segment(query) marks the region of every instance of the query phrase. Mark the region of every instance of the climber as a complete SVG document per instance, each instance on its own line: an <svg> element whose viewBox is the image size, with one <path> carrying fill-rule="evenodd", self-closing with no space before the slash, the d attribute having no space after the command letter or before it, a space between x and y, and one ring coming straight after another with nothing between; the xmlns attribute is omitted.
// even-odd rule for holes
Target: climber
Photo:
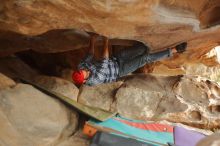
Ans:
<svg viewBox="0 0 220 146"><path fill-rule="evenodd" d="M154 53L149 53L149 49L147 46L140 42L127 49L122 50L118 53L110 58L109 55L109 41L108 39L104 37L104 41L103 58L101 61L94 60L93 58L95 41L98 36L96 35L91 35L90 44L90 45L87 56L86 57L78 66L78 70L74 72L73 71L72 77L73 81L77 84L80 85L84 83L91 86L94 85L116 81L117 79L126 75L145 65L147 63L152 63L152 62L167 58L172 56L173 53L181 53L185 51L187 46L187 45L186 41L178 45L173 48L169 48L163 51L158 52Z"/></svg>

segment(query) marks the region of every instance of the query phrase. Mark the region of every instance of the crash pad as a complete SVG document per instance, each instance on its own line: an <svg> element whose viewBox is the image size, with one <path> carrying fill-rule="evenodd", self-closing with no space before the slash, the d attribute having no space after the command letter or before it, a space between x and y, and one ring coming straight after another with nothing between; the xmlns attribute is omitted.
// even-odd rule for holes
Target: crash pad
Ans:
<svg viewBox="0 0 220 146"><path fill-rule="evenodd" d="M206 136L198 132L186 129L182 127L176 126L174 129L175 145L180 146L196 146L196 145L199 141L205 137Z"/></svg>
<svg viewBox="0 0 220 146"><path fill-rule="evenodd" d="M147 143L152 144L155 146L167 145L167 143L171 143L174 144L173 129L173 127L168 125L161 124L155 123L146 123L142 121L138 121L125 119L119 116L115 116L115 117L109 119L103 122L101 122L93 120L88 121L87 124L96 128L100 131L104 131L118 134L143 141Z"/></svg>

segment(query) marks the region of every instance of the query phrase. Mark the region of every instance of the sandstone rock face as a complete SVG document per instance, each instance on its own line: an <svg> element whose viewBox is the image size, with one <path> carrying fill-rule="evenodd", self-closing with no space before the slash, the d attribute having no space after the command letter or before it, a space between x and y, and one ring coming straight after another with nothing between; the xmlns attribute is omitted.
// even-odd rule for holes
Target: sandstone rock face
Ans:
<svg viewBox="0 0 220 146"><path fill-rule="evenodd" d="M33 81L39 85L43 86L45 88L55 92L59 93L72 99L76 101L77 101L78 92L79 92L78 88L71 82L57 77L41 76L43 75L35 77Z"/></svg>
<svg viewBox="0 0 220 146"><path fill-rule="evenodd" d="M182 27L187 24L195 29L199 27L199 21L202 27L212 26L218 23L219 14L218 13L219 1L217 0L210 2L210 3L205 0L191 2L190 0L178 1L163 0L163 1L158 0L154 1L150 0L146 1L124 1L104 2L88 1L85 3L79 0L75 1L70 0L66 1L61 0L47 1L39 0L41 1L18 1L14 0L8 1L3 0L1 4L1 13L2 11L1 19L5 22L1 24L1 28L8 30L13 30L18 32L22 32L26 34L36 34L44 32L50 29L69 28L74 27L89 30L94 30L98 32L103 32L102 34L109 34L121 36L126 35L129 33L137 34L144 30L143 26L145 23L146 28L151 28L149 24L167 24L167 28L169 23L174 23L178 24ZM130 13L135 7L136 13ZM118 27L105 27L110 25ZM118 16L121 18L118 19L114 16ZM149 30L147 30L141 33L145 33ZM46 13L50 11L50 14ZM37 16L39 17L32 17Z"/></svg>
<svg viewBox="0 0 220 146"><path fill-rule="evenodd" d="M218 44L220 38L219 34L220 30L218 25L220 16L219 13L219 0L208 1L206 0L196 0L192 2L191 0L183 0L179 1L171 0L153 0L141 1L137 0L129 1L125 0L115 1L95 1L91 0L87 1L75 0L56 0L52 1L46 0L31 1L21 0L1 0L0 8L1 32L0 30L1 55L7 55L12 53L31 49L42 52L59 52L83 48L88 46L88 35L83 31L95 32L99 34L107 36L111 38L137 40L142 41L149 45L153 51L160 50L183 41L188 41L189 45L189 53L185 57L189 57L196 52L192 50L209 50L214 46Z"/></svg>
<svg viewBox="0 0 220 146"><path fill-rule="evenodd" d="M61 142L66 138L76 131L78 117L77 113L68 109L62 104L58 101L48 96L37 90L31 86L23 84L18 84L12 88L8 88L0 91L0 125L1 129L0 134L0 145L5 146L21 146L40 145L44 146L49 145L55 145Z"/></svg>
<svg viewBox="0 0 220 146"><path fill-rule="evenodd" d="M120 88L117 93L116 95L117 101L117 108L119 113L136 119L162 119L166 114L167 113L178 112L182 112L187 109L187 105L183 104L178 100L176 100L175 95L172 91L173 86L177 83L180 78L181 77L161 77L141 75L141 76L134 77L126 81L125 80L125 85Z"/></svg>
<svg viewBox="0 0 220 146"><path fill-rule="evenodd" d="M78 98L78 102L89 106L98 107L102 109L110 111L114 110L115 93L116 93L118 88L121 86L122 82L114 82L116 83L111 83L94 86L82 86L80 90L81 91L79 94Z"/></svg>

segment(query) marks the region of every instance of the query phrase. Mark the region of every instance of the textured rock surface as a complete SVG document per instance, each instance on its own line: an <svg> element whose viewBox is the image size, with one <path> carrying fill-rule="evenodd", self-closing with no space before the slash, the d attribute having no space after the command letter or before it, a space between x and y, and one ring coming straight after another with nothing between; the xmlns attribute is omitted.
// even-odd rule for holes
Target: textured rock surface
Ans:
<svg viewBox="0 0 220 146"><path fill-rule="evenodd" d="M38 77L35 77L33 81L38 84L52 91L59 93L72 99L76 101L77 101L78 92L79 92L78 88L71 82L57 77L41 76L36 76Z"/></svg>
<svg viewBox="0 0 220 146"><path fill-rule="evenodd" d="M114 110L114 106L115 94L120 86L121 86L122 82L116 82L114 83L105 84L94 86L82 86L80 90L81 91L78 98L78 102L83 103L83 104L91 106L98 107L105 110L110 110L108 111Z"/></svg>
<svg viewBox="0 0 220 146"><path fill-rule="evenodd" d="M185 66L185 68L184 68L187 75L198 75L204 77L205 77L214 81L215 81L219 82L220 80L220 65L212 66L210 66L210 67L200 63L196 64L190 64Z"/></svg>
<svg viewBox="0 0 220 146"><path fill-rule="evenodd" d="M171 76L180 75L184 75L182 74L189 75L196 75L208 78L209 79L216 81L219 81L220 73L220 68L219 64L217 64L214 66L208 66L202 63L190 63L181 65L181 67L173 68L168 68L170 67L163 64L157 63L156 63L151 72L151 73L159 75ZM148 70L148 68L143 68L144 72L147 72Z"/></svg>
<svg viewBox="0 0 220 146"><path fill-rule="evenodd" d="M69 136L76 131L76 127L78 122L78 116L76 112L68 110L65 106L56 100L42 93L31 86L23 84L17 84L15 87L3 90L0 90L0 125L1 129L0 134L0 144L4 146L10 145L11 146L16 146L20 145L24 146L35 145L54 145L60 142L65 138Z"/></svg>
<svg viewBox="0 0 220 146"><path fill-rule="evenodd" d="M119 114L126 117L136 119L147 120L160 121L165 120L177 123L181 123L195 127L209 129L219 128L220 123L220 113L219 109L220 105L220 101L219 97L220 93L220 87L215 83L208 80L204 78L193 76L168 76L164 77L160 76L146 75L137 75L131 76L125 80L125 82L119 86L120 85L114 84L106 84L95 87L90 87L84 86L81 90L79 98L79 102L92 106L99 107L106 110L118 111Z"/></svg>
<svg viewBox="0 0 220 146"><path fill-rule="evenodd" d="M124 85L118 91L116 95L117 103L117 108L120 114L139 119L155 119L153 120L162 119L166 114L167 113L177 112L181 112L186 111L187 107L184 103L183 105L179 100L176 100L175 95L172 91L173 86L177 83L180 78L181 77L162 77L141 75L141 76L134 77L126 81Z"/></svg>
<svg viewBox="0 0 220 146"><path fill-rule="evenodd" d="M62 0L40 0L36 1L16 0L1 0L0 5L0 43L1 47L0 52L0 56L5 56L19 51L31 49L43 53L55 53L79 49L82 50L88 47L88 35L85 31L93 32L110 37L110 42L114 45L130 45L135 42L127 40L137 40L142 41L150 46L152 52L162 50L163 48L172 46L183 41L187 41L189 45L188 51L181 55L176 55L171 59L162 62L163 64L156 72L161 74L161 71L169 72L169 75L173 75L185 73L181 68L183 64L196 62L208 63L212 66L217 64L208 60L201 60L206 53L218 44L220 39L219 14L220 0L209 1L205 0L197 0L193 1L187 0L151 0L141 1L137 0L129 1L125 0L115 1L102 1ZM73 52L62 55L53 60L54 54L45 56L54 61L52 64L57 64L75 68L77 64L82 57L83 52ZM43 57L37 56L38 65L42 68L55 71L50 62L44 62ZM149 68L145 68L145 72L148 72ZM99 40L97 46L101 46Z"/></svg>
<svg viewBox="0 0 220 146"><path fill-rule="evenodd" d="M125 0L115 1L102 1L62 0L56 0L52 1L46 0L31 1L21 0L1 0L0 7L0 29L1 55L6 55L18 51L32 49L42 52L58 52L81 48L87 46L88 39L87 35L77 30L83 30L94 32L113 38L139 40L149 44L153 50L158 50L183 41L188 41L190 51L185 57L189 57L196 52L192 50L209 50L219 42L220 36L219 34L220 30L218 25L220 16L219 13L219 0L208 1L206 0L197 0L193 1L187 0L178 1L174 0L153 0L141 1L137 0L129 1ZM201 55L205 51L202 51L197 55ZM72 30L74 28L78 31Z"/></svg>
<svg viewBox="0 0 220 146"><path fill-rule="evenodd" d="M214 128L219 127L219 114L219 96L220 90L218 85L209 81L209 80L197 78L198 77L183 77L179 76L175 77L166 77L148 76L142 75L144 76L138 76L126 81L122 87L118 91L116 95L117 111L122 115L131 118L146 120L167 120L173 122L178 122L197 127L204 128Z"/></svg>

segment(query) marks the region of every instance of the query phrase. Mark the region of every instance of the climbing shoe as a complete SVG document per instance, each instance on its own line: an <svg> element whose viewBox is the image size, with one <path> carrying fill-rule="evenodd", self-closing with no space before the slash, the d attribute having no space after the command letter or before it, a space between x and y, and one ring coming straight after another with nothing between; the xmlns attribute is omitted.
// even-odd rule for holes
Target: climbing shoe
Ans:
<svg viewBox="0 0 220 146"><path fill-rule="evenodd" d="M185 50L186 52L187 42L184 42L180 44L175 47L177 51L177 53L183 53Z"/></svg>

